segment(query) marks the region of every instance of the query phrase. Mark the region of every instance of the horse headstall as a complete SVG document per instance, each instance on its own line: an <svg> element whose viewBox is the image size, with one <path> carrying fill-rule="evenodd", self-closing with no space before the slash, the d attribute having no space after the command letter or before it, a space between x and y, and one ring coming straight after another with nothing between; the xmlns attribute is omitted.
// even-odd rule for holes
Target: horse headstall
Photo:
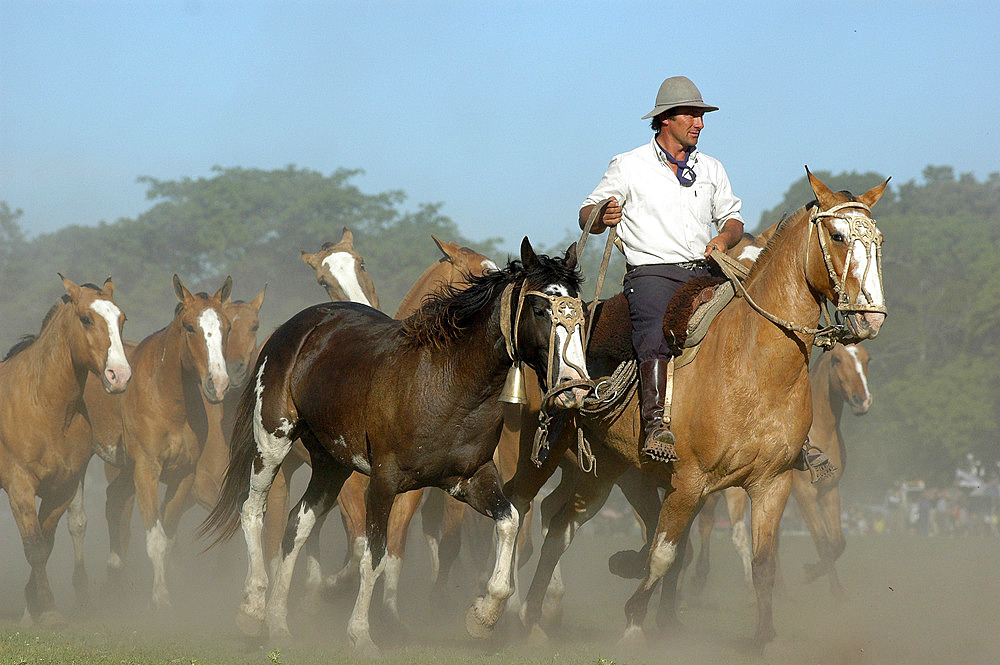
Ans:
<svg viewBox="0 0 1000 665"><path fill-rule="evenodd" d="M875 303L875 299L866 286L873 264L878 274L878 284L882 285L881 256L882 238L870 213L870 208L861 202L851 201L834 206L825 212L815 208L810 215L810 222L817 227L817 233L824 261L837 298L836 307L839 313L873 312L885 314L887 310L884 304ZM834 266L830 245L831 241L829 231L819 222L825 218L833 218L845 222L849 228L846 240L847 250L842 271L838 274ZM858 300L852 303L845 287L852 263L855 259L855 249L859 244L865 252L865 269L859 280Z"/></svg>

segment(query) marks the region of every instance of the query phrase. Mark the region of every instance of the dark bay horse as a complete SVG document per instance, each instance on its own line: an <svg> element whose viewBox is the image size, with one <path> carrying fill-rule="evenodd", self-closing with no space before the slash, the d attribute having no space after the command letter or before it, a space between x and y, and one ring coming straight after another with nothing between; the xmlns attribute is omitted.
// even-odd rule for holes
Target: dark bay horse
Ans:
<svg viewBox="0 0 1000 665"><path fill-rule="evenodd" d="M231 324L222 309L230 294L232 281L229 277L215 294L191 293L175 274L173 284L178 303L171 323L144 339L129 354L136 379L136 388L111 401L88 390L86 396L88 409L101 415L101 425L95 425L93 446L108 464L109 478L106 507L111 552L108 561L109 581L119 584L130 535L129 525L133 500L137 502L146 534L146 550L154 569L152 600L154 609L171 607L165 576L166 562L174 541L179 520L186 508L196 469L209 429L209 418L202 396L210 402L220 402L230 385L224 352ZM160 505L159 483L167 485L163 501Z"/></svg>
<svg viewBox="0 0 1000 665"><path fill-rule="evenodd" d="M379 303L373 282L367 271L363 257L355 251L353 233L344 226L341 240L336 243L326 242L317 253L301 252L302 261L314 269L317 281L327 292L332 302L359 302L378 309Z"/></svg>
<svg viewBox="0 0 1000 665"><path fill-rule="evenodd" d="M88 373L96 375L104 392L121 393L129 383L132 372L123 347L121 332L125 317L113 300L114 285L109 278L101 288L87 284L80 286L63 277L66 294L50 309L37 336L26 337L12 348L0 366L0 484L7 491L13 516L18 526L31 572L26 589L26 617L42 625L64 622L55 605L45 568L51 553L58 521L74 498L93 451L89 442L66 435L75 418L86 419L81 398ZM74 576L78 597L86 591ZM36 512L35 497L42 499Z"/></svg>
<svg viewBox="0 0 1000 665"><path fill-rule="evenodd" d="M732 486L742 487L751 497L754 583L758 609L754 645L760 648L774 637L771 603L775 565L774 551L777 528L792 482L792 469L812 422L808 361L824 302L838 303L839 333L846 342L875 337L885 317L880 268L881 233L869 213L884 191L885 182L857 198L845 192L834 193L807 171L816 199L781 222L751 270L744 297L735 299L713 322L696 358L675 373L673 426L681 459L670 466L644 463L638 459L636 397L612 423L578 417L598 459L596 474L572 488L574 497L551 519L537 570L521 614L527 625L535 630L551 570L579 525L591 518L604 501L615 479L632 465L654 475L666 490L642 582L626 605L625 644L640 640L650 594L661 577L668 603L661 607L660 623L676 623L674 597L679 566L677 553L684 551L691 522L710 493ZM588 356L588 369L593 376L608 376L619 363L632 357L627 309L620 295L598 306ZM517 510L527 504L575 437L566 427L541 470L524 463L504 489Z"/></svg>
<svg viewBox="0 0 1000 665"><path fill-rule="evenodd" d="M813 483L807 471L794 471L791 491L816 547L819 561L805 565L805 581L810 582L825 574L829 576L832 593L838 598L844 593L834 565L846 546L841 519L841 503L839 482L842 477L847 457L840 422L845 405L849 405L854 416L867 414L873 401L868 382L868 364L871 356L863 346L855 344L838 344L822 355L810 371L813 411L813 420L809 432L810 443L826 453L836 468L833 474ZM726 490L725 499L733 531L733 541L747 570L750 566L750 547L744 524L747 498L745 492ZM703 587L710 569L708 544L718 495L712 495L699 516L700 544L695 575L692 582L696 589Z"/></svg>
<svg viewBox="0 0 1000 665"><path fill-rule="evenodd" d="M497 400L514 357L533 367L551 387L569 381L555 402L565 408L578 407L587 391L575 382L584 380L581 315L575 243L561 260L535 254L525 237L520 259L502 270L471 278L468 288L452 288L428 299L416 313L401 323L367 307L351 303L320 304L304 310L277 329L264 346L255 365L255 383L243 391L222 498L203 526L218 533L217 541L231 536L241 524L248 544L249 568L237 622L246 633L257 634L265 620L272 635L287 634L285 598L295 559L318 516L328 511L347 477L356 470L371 477L366 495L366 545L361 564L361 585L347 632L356 650L376 653L369 631L368 612L374 583L383 570L389 512L396 494L421 487L438 486L497 522L497 558L486 596L477 599L465 620L470 633L489 634L513 589L511 559L519 518L502 492L493 456L502 422L502 404ZM264 501L275 474L296 437L301 438L311 456L312 476L303 498L292 511L271 595L265 607L268 578L260 540Z"/></svg>

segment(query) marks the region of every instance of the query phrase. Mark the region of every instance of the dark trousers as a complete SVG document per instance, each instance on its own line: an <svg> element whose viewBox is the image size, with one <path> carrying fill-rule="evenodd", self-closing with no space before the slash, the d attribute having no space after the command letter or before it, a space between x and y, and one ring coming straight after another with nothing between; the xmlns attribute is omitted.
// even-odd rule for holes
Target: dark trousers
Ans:
<svg viewBox="0 0 1000 665"><path fill-rule="evenodd" d="M627 267L623 283L623 290L628 302L632 329L632 342L639 362L656 358L668 358L670 354L663 332L663 320L669 301L683 284L694 277L712 275L710 268L704 267L686 268L672 264L654 264Z"/></svg>

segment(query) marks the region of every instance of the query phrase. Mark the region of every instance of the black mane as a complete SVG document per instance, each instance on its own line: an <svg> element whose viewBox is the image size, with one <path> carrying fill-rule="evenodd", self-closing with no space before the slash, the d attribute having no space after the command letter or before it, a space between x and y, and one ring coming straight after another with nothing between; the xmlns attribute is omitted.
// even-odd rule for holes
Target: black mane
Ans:
<svg viewBox="0 0 1000 665"><path fill-rule="evenodd" d="M553 283L563 283L578 293L584 276L575 269L567 266L564 259L537 254L537 263L527 270L519 260L511 260L505 268L478 276L467 276L465 283L447 285L439 292L426 297L417 311L403 321L402 330L404 335L418 345L440 346L457 338L473 319L496 299L507 285L522 278L527 288L534 289Z"/></svg>

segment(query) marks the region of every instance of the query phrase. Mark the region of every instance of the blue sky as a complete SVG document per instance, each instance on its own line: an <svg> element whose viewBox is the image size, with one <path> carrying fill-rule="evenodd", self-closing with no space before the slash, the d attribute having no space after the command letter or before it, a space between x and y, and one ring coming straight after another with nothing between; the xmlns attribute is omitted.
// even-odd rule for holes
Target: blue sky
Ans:
<svg viewBox="0 0 1000 665"><path fill-rule="evenodd" d="M949 165L982 179L1000 168L1000 10L989 2L701 2L697 3L585 2L61 2L0 0L0 200L25 211L20 223L31 234L135 216L150 207L138 175L167 180L210 175L212 165L275 168L291 164L328 173L340 167L364 169L354 183L368 193L399 189L408 193L407 207L437 201L470 239L501 236L512 251L524 234L545 245L576 235L577 206L598 181L610 158L649 140L648 112L662 78L685 73L720 110L707 116L699 147L724 162L751 229L764 209L774 207L807 163L813 170L880 172L900 183L917 179L927 164Z"/></svg>

